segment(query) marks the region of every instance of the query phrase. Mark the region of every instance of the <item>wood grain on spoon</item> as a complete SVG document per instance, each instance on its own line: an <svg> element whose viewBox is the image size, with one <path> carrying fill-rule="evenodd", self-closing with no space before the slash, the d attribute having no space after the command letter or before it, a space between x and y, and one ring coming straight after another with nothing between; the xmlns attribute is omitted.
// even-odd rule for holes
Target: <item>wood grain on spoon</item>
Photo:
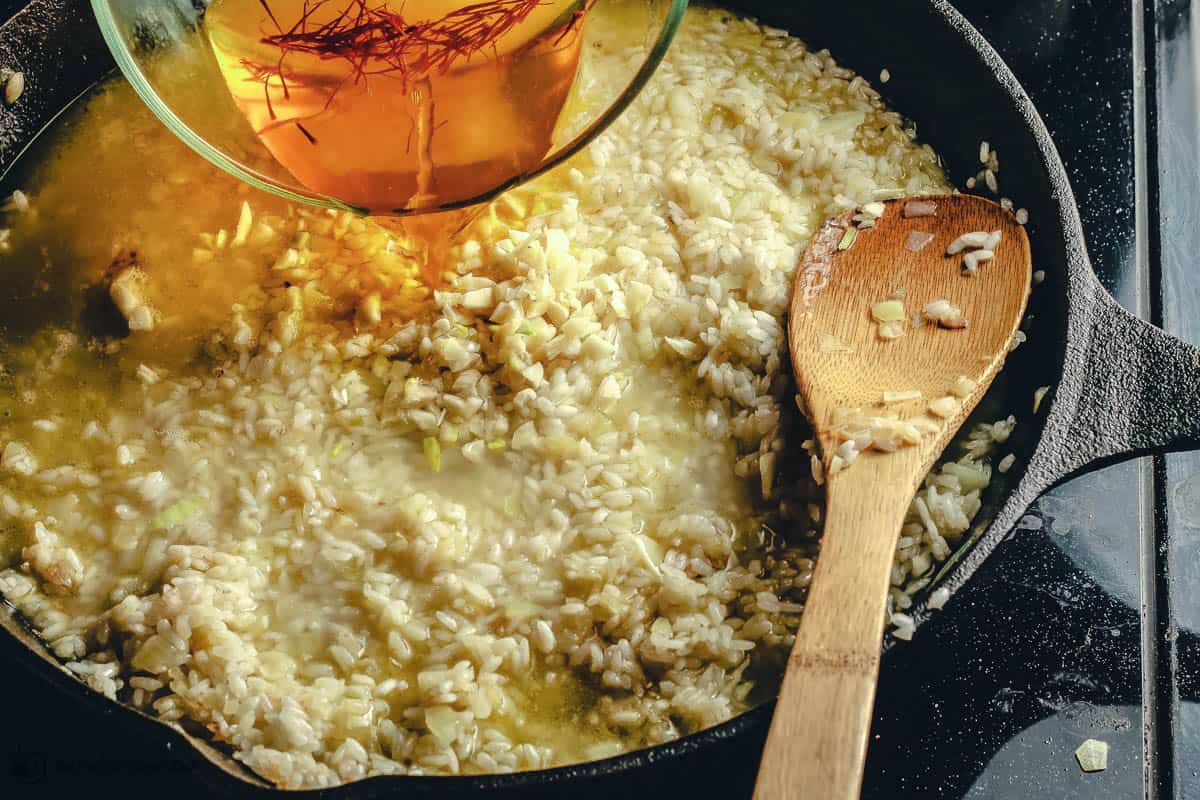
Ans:
<svg viewBox="0 0 1200 800"><path fill-rule="evenodd" d="M889 453L870 449L828 479L822 545L759 771L755 800L849 800L859 795L871 719L891 569L900 529L916 488L987 389L1003 363L1026 306L1031 277L1029 242L1022 227L996 203L968 195L948 195L922 199L936 204L935 216L909 217L902 213L908 200L890 201L873 229L861 230L848 250L838 247L851 223L850 214L829 222L810 244L796 275L789 321L789 343L801 402L816 432L827 474L840 440L833 419L859 408L864 416L920 417L927 430L918 443ZM969 327L953 331L925 321L896 340L882 340L870 310L875 303L901 294L907 316L918 315L926 304L943 298L961 309ZM947 256L947 246L965 232L1002 231L994 259L981 265L975 275L964 275L961 255ZM930 401L950 395L955 384L963 394L956 411L944 419L928 412ZM936 238L917 253L905 247L910 232L932 233ZM921 399L883 404L884 392L921 391Z"/></svg>

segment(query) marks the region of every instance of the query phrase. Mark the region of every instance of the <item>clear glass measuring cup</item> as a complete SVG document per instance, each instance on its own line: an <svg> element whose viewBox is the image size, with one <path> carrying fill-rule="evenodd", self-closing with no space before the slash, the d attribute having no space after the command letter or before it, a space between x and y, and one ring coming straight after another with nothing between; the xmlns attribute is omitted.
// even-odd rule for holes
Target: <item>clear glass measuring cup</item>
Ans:
<svg viewBox="0 0 1200 800"><path fill-rule="evenodd" d="M444 1L290 0L91 0L95 15L121 70L148 106L173 132L208 161L259 188L294 201L360 213L401 216L474 207L562 162L593 139L634 99L660 62L683 16L687 0L489 0L468 3ZM421 151L438 166L438 147L452 160L465 152L452 180L441 178L432 192L419 164L406 172L391 162L372 178L372 161L419 162ZM221 26L233 11L259 14L262 24L248 32ZM502 73L485 68L489 62L504 63ZM299 114L293 107L303 95L307 104ZM557 81L544 80L551 66ZM504 101L495 101L502 82Z"/></svg>

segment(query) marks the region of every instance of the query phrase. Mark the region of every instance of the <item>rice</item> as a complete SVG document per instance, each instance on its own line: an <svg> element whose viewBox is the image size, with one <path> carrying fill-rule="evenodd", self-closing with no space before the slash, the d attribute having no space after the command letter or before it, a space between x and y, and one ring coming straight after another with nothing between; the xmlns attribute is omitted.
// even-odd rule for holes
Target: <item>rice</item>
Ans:
<svg viewBox="0 0 1200 800"><path fill-rule="evenodd" d="M98 103L78 133L97 162L129 139L112 131L136 123L149 174L165 163L179 179L154 183L150 215L211 203L218 222L202 228L185 212L173 220L179 274L200 275L182 310L167 268L111 230L120 269L107 277L132 335L108 341L53 327L32 338L12 361L26 371L2 433L0 515L7 530L0 588L81 681L169 721L195 721L263 777L287 788L326 787L368 775L509 772L604 757L722 722L773 695L817 556L820 469L797 444L810 434L794 408L783 326L791 280L802 247L826 217L889 197L946 191L934 154L918 144L866 82L792 38L715 11L693 9L661 69L627 114L570 164L500 199L466 231L445 284L432 293L415 278L395 235L362 219L244 197L150 122L121 120L120 105ZM974 427L925 481L908 513L893 569L888 613L899 637L912 636L911 600L968 530L990 476L989 454L1012 430L1010 421ZM9 220L30 243L55 234L50 207ZM915 433L894 421L867 426L873 447L893 447ZM77 396L83 377L112 388L101 398ZM9 202L15 212L50 201L21 193Z"/></svg>

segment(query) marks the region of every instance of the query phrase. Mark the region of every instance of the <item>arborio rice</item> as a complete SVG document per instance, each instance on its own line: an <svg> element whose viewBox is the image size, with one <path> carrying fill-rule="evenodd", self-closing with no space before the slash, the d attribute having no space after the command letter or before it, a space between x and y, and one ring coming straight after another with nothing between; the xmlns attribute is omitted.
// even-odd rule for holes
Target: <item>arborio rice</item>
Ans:
<svg viewBox="0 0 1200 800"><path fill-rule="evenodd" d="M816 551L820 495L797 452L807 434L795 413L783 328L790 280L802 246L825 217L880 198L946 189L932 152L917 145L865 81L783 34L711 11L693 10L658 75L620 122L565 168L505 197L468 231L446 285L432 295L413 278L388 232L357 218L239 197L230 181L182 152L130 99L95 103L81 129L97 162L128 144L111 126L136 124L148 175L170 161L173 177L153 190L215 208L225 228L200 228L180 214L169 235L192 255L156 265L143 225L108 232L117 254L104 284L135 330L124 340L95 339L82 330L48 329L10 352L15 411L0 432L5 568L0 587L74 673L94 689L172 720L195 721L257 772L285 787L325 786L377 773L436 774L525 770L610 755L718 723L771 695L797 622ZM892 599L898 635L912 635L904 608L968 527L990 476L989 452L1012 428L1005 422L976 427L916 497L897 552ZM28 214L7 219L18 247L50 232L37 195ZM170 272L219 276L185 308L171 300ZM76 388L103 386L99 401Z"/></svg>

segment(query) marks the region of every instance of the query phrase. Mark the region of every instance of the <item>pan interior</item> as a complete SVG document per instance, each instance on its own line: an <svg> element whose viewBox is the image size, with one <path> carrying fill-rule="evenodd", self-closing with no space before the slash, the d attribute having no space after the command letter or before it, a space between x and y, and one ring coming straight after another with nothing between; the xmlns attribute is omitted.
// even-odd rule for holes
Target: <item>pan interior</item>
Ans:
<svg viewBox="0 0 1200 800"><path fill-rule="evenodd" d="M994 113L989 120L995 128L987 129L988 114L965 125L934 128L937 120L951 118L948 100L944 108L931 103L927 95L940 93L922 92L921 83L935 73L921 73L917 64L909 78L892 66L893 77L887 88L888 100L912 118L928 122L921 132L922 138L932 142L944 159L951 176L970 175L977 170L978 140L989 137L1005 159L1002 174L1005 185L1028 185L1030 197L1019 196L1019 202L1029 208L1036 221L1038 211L1033 201L1039 185L1035 168L1032 183L1021 183L1021 171L1026 160L1019 157L1023 146L1027 152L1031 146L1026 132L1001 110ZM23 301L13 306L25 310L12 317L10 341L27 341L37 336L42 325L31 324L34 319L43 321L57 316L58 322L68 322L87 317L101 334L108 323L119 328L120 320L111 317L94 319L89 318L86 295L73 298L78 305L56 302L54 292L40 291L36 282L29 282L19 287L6 287L7 296ZM1049 360L1044 352L1027 356L1027 350L1015 353L1013 364L1018 370L1010 369L979 414L980 419L1002 418L1009 410L1027 407L1034 387L1050 381L1028 380L1028 376L1045 372ZM790 30L803 31L814 43L834 46L836 29L830 27L830 21L811 18L782 18L780 9L758 9L764 21ZM833 49L839 58L865 75L874 76L886 63L875 54L888 52L874 47L882 41L882 29L879 42L870 37L868 25L866 40L845 46L839 44ZM994 91L997 100L1005 100L1003 93L994 88L989 74L988 81L972 85L967 78L947 79L947 92L953 94L957 82L963 83L962 92L981 92L981 87ZM1036 425L1019 426L1014 437L1017 454L1027 453ZM40 276L50 286L61 286L65 276L56 276L54 270L65 260L54 260ZM24 185L25 176L14 173L7 176L6 187ZM990 488L988 498L999 498L1003 491L1002 480ZM985 510L977 519L976 531L986 518L989 499L985 499ZM87 393L80 393L74 400L82 406L86 404ZM131 360L144 361L143 354L135 350ZM29 160L22 160L22 164L33 164L36 158L34 150ZM96 381L103 381L106 373L102 371L93 376ZM1035 229L1034 242L1037 249L1039 239ZM1016 163L1016 168L1009 172L1009 163ZM232 230L233 220L224 223ZM1018 466L1010 475L1020 474ZM976 125L987 130L974 131ZM963 66L970 67L974 62L968 61ZM982 104L989 98L977 98ZM904 62L907 70L911 62Z"/></svg>

